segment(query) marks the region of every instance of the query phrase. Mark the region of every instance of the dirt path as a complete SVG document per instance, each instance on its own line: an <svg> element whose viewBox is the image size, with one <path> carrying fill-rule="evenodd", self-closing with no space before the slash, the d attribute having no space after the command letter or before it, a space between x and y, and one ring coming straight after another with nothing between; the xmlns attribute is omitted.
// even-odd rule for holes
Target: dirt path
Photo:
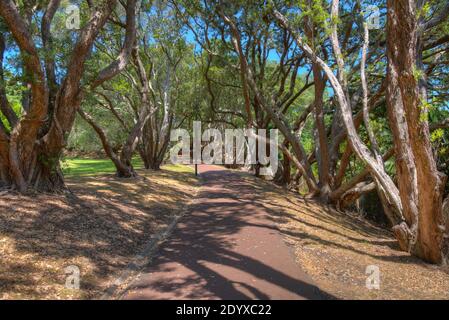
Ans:
<svg viewBox="0 0 449 320"><path fill-rule="evenodd" d="M124 294L124 299L322 299L330 296L318 289L295 262L293 255L283 240L270 216L269 210L257 204L258 196L257 187L242 178L241 174L215 166L202 165L200 170L203 183L196 202L180 222L167 241L163 243L148 266L146 266Z"/></svg>

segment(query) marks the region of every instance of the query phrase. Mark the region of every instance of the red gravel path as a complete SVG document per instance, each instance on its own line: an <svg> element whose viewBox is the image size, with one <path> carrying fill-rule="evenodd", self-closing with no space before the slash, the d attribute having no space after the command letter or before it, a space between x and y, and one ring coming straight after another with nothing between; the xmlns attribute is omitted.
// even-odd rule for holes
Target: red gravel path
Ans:
<svg viewBox="0 0 449 320"><path fill-rule="evenodd" d="M202 165L200 170L203 183L196 202L185 216L180 221L167 241L160 246L152 261L135 280L125 294L124 299L321 299L329 297L317 288L296 263L293 254L283 240L270 216L269 210L258 204L257 182L243 181L240 174L216 166Z"/></svg>

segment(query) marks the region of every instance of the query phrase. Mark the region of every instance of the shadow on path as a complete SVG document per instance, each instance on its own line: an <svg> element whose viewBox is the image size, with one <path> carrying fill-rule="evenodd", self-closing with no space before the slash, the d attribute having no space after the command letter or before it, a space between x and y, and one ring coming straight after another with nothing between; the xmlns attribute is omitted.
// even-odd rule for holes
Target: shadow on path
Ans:
<svg viewBox="0 0 449 320"><path fill-rule="evenodd" d="M238 173L226 170L216 166L205 166L201 165L203 184L196 203L182 219L168 240L162 244L152 261L132 284L124 295L124 299L318 299L335 298L318 289L294 261L294 257L280 235L272 219L269 210L258 202L265 195L255 179L247 179Z"/></svg>

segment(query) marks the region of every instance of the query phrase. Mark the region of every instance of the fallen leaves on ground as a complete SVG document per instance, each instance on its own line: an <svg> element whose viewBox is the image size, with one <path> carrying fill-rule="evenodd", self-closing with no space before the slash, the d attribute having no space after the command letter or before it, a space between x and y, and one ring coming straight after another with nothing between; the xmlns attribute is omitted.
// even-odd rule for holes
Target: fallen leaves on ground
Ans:
<svg viewBox="0 0 449 320"><path fill-rule="evenodd" d="M120 179L112 175L67 178L67 184L72 193L63 195L41 194L25 196L10 192L2 194L0 200L0 299L82 299L99 298L103 292L140 251L154 234L164 229L178 212L184 208L197 186L197 181L190 169L184 170L170 166L160 171L139 170L140 178ZM69 289L65 286L67 278L66 269L69 265L79 267L81 276L80 290Z"/></svg>
<svg viewBox="0 0 449 320"><path fill-rule="evenodd" d="M429 264L400 250L397 242L389 231L376 226L358 215L347 212L343 213L313 201L305 200L292 193L286 193L284 189L273 186L267 186L266 205L273 210L275 219L287 242L293 247L298 262L323 290L338 298L349 299L449 299L449 273L447 268ZM369 266L379 267L379 289L368 289L366 284L368 276L373 273Z"/></svg>

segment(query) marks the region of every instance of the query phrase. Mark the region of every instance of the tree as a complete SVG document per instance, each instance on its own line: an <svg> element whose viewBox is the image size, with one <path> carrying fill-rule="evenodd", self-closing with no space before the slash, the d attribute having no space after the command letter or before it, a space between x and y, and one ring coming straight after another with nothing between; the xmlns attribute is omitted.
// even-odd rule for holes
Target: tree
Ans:
<svg viewBox="0 0 449 320"><path fill-rule="evenodd" d="M433 18L429 20L419 11L423 9L421 2L405 0L388 0L387 42L388 68L387 102L389 117L393 134L395 151L402 156L396 158L396 166L398 174L398 182L405 221L394 228L395 233L402 248L430 262L439 263L446 259L448 253L447 234L448 230L443 217L443 195L446 176L438 171L431 146L429 128L427 117L428 110L427 83L423 68L423 35L426 30L435 26L449 14L449 5L437 12Z"/></svg>
<svg viewBox="0 0 449 320"><path fill-rule="evenodd" d="M427 111L423 104L428 104L425 92L425 80L416 78L416 72L423 68L418 52L423 45L420 41L417 8L413 1L388 1L388 26L387 30L388 60L387 98L396 154L401 154L396 159L399 188L384 169L383 161L376 150L370 151L360 138L354 125L347 83L345 76L343 56L339 42L336 22L338 18L339 0L333 0L331 6L333 25L330 35L338 72L338 79L333 73L328 64L316 55L314 51L291 26L288 20L278 10L273 9L273 15L281 25L294 34L298 44L313 62L318 64L329 80L336 96L350 145L359 158L363 160L385 199L394 209L398 219L393 228L402 248L430 262L439 263L444 260L447 239L443 238L446 231L442 214L442 188L444 184L442 176L437 170L429 139L429 129L425 116ZM447 16L447 9L426 23L420 28L432 27ZM366 83L363 82L365 119L367 110ZM371 145L377 145L371 136ZM362 64L367 57L362 55ZM398 33L404 36L398 38ZM367 42L365 33L365 47ZM370 126L366 124L368 131Z"/></svg>
<svg viewBox="0 0 449 320"><path fill-rule="evenodd" d="M152 113L149 120L144 126L139 151L144 164L147 169L159 170L167 151L170 140L170 131L174 125L175 111L180 83L180 71L183 59L190 55L192 48L186 44L181 34L181 25L174 19L173 10L164 4L158 4L153 22L149 27L149 32L152 33L155 40L155 46L145 45L143 50L151 51L153 52L145 52L145 56L154 56L153 61L152 68L154 76L153 93L151 97L153 104L161 106L156 112Z"/></svg>
<svg viewBox="0 0 449 320"><path fill-rule="evenodd" d="M110 18L117 0L104 0L95 5L88 1L89 7L81 11L89 13L86 24L81 28L65 63L56 65L54 49L55 42L51 33L51 22L61 2L60 0L51 0L45 8L40 1L26 1L19 7L11 0L0 2L0 15L19 50L23 65L23 76L30 87L28 103L22 106L23 113L15 124L13 119L8 119L11 128L10 133L0 127L2 183L23 192L30 188L47 191L58 191L65 187L59 164L59 160L74 122L76 113L83 99L84 92L87 86L97 86L116 75L124 68L129 57L135 34L136 24L135 20L136 8L136 0L126 1L126 23L123 47L118 57L91 79L85 79L86 63L95 41ZM9 107L4 92L0 92L5 110ZM37 45L41 41L44 52L39 52ZM40 27L40 35L33 32ZM20 11L26 12L25 18ZM33 16L34 11L41 13Z"/></svg>

